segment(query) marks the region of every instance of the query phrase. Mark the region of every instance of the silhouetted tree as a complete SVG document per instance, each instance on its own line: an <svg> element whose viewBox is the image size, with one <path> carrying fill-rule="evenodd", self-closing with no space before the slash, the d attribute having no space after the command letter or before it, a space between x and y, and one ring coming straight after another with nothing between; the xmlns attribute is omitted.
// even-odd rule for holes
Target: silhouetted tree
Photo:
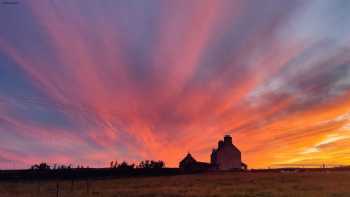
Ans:
<svg viewBox="0 0 350 197"><path fill-rule="evenodd" d="M59 165L57 166L57 170L68 170L72 169L72 164L68 164L70 165Z"/></svg>
<svg viewBox="0 0 350 197"><path fill-rule="evenodd" d="M130 170L134 169L135 165L136 164L128 164L128 163L124 161L125 162L123 162L117 166L117 169L126 170Z"/></svg>
<svg viewBox="0 0 350 197"><path fill-rule="evenodd" d="M110 166L110 168L117 168L118 164L117 160L113 161L111 161Z"/></svg>
<svg viewBox="0 0 350 197"><path fill-rule="evenodd" d="M36 164L32 166L31 167L32 170L50 170L51 168L47 163L43 162L39 164Z"/></svg>
<svg viewBox="0 0 350 197"><path fill-rule="evenodd" d="M139 168L148 169L160 169L165 167L165 165L163 161L156 161L150 160L152 161L148 160L144 160L146 161L141 161L137 167Z"/></svg>

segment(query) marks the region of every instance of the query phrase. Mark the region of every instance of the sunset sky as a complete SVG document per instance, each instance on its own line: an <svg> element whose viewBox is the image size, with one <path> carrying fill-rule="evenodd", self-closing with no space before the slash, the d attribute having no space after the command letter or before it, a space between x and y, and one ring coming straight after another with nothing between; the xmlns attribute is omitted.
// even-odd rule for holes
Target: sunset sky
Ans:
<svg viewBox="0 0 350 197"><path fill-rule="evenodd" d="M189 151L197 160L209 161L211 150L217 146L217 141L226 134L232 134L234 142L241 151L243 160L251 168L262 168L282 164L350 164L350 0L312 0L308 1L284 0L179 0L168 1L158 0L49 0L21 0L14 4L0 0L0 169L27 168L32 164L42 162L102 167L108 166L111 160L135 162L145 159L164 160L167 166L175 166Z"/></svg>

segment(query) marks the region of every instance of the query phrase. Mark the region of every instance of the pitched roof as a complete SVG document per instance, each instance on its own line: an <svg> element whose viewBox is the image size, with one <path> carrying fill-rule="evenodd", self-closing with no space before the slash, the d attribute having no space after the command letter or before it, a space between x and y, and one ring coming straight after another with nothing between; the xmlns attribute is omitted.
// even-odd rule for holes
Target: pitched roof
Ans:
<svg viewBox="0 0 350 197"><path fill-rule="evenodd" d="M184 159L180 162L180 164L183 163L196 163L197 162L192 156L189 152Z"/></svg>

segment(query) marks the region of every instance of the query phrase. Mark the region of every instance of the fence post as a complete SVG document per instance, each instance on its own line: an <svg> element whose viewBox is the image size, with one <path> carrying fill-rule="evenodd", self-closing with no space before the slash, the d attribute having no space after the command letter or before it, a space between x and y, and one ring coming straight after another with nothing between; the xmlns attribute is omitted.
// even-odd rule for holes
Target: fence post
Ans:
<svg viewBox="0 0 350 197"><path fill-rule="evenodd" d="M71 182L71 192L75 191L74 190L74 179L72 179Z"/></svg>
<svg viewBox="0 0 350 197"><path fill-rule="evenodd" d="M89 195L89 189L90 191L89 185L90 187L89 183L89 179L87 179L86 182L86 187L87 195Z"/></svg>
<svg viewBox="0 0 350 197"><path fill-rule="evenodd" d="M38 180L37 183L37 196L41 195L40 194L40 180Z"/></svg>
<svg viewBox="0 0 350 197"><path fill-rule="evenodd" d="M56 197L59 197L59 183L57 181L56 186Z"/></svg>

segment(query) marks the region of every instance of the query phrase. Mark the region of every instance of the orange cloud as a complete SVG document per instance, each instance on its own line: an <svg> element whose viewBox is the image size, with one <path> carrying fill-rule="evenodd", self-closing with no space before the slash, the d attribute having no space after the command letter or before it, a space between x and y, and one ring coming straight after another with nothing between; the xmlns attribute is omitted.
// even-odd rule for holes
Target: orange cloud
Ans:
<svg viewBox="0 0 350 197"><path fill-rule="evenodd" d="M299 10L299 4L291 3L281 9L277 3L263 10L247 2L204 1L200 3L183 1L163 3L148 7L125 3L111 3L110 7L91 2L80 6L75 2L56 4L48 2L25 2L24 7L30 14L26 15L32 22L33 28L40 32L40 42L30 46L9 41L0 33L0 51L27 79L37 94L18 96L11 95L14 101L28 107L24 110L5 99L6 110L0 112L0 121L5 121L10 132L6 137L31 147L27 150L18 150L14 146L0 155L10 160L23 161L26 165L44 159L69 163L85 163L98 166L107 165L111 159L137 161L143 159L164 159L168 166L176 166L179 160L190 150L198 160L208 161L211 150L223 135L231 131L235 143L241 148L245 162L251 167L265 167L276 164L315 163L325 160L331 163L348 163L347 151L341 149L348 143L349 107L349 87L345 70L350 62L345 49L323 40L309 40L285 33L290 20ZM40 111L35 111L39 106L56 118L40 117ZM66 122L57 124L55 119L64 118ZM0 125L0 132L8 131ZM27 155L22 160L20 154Z"/></svg>

